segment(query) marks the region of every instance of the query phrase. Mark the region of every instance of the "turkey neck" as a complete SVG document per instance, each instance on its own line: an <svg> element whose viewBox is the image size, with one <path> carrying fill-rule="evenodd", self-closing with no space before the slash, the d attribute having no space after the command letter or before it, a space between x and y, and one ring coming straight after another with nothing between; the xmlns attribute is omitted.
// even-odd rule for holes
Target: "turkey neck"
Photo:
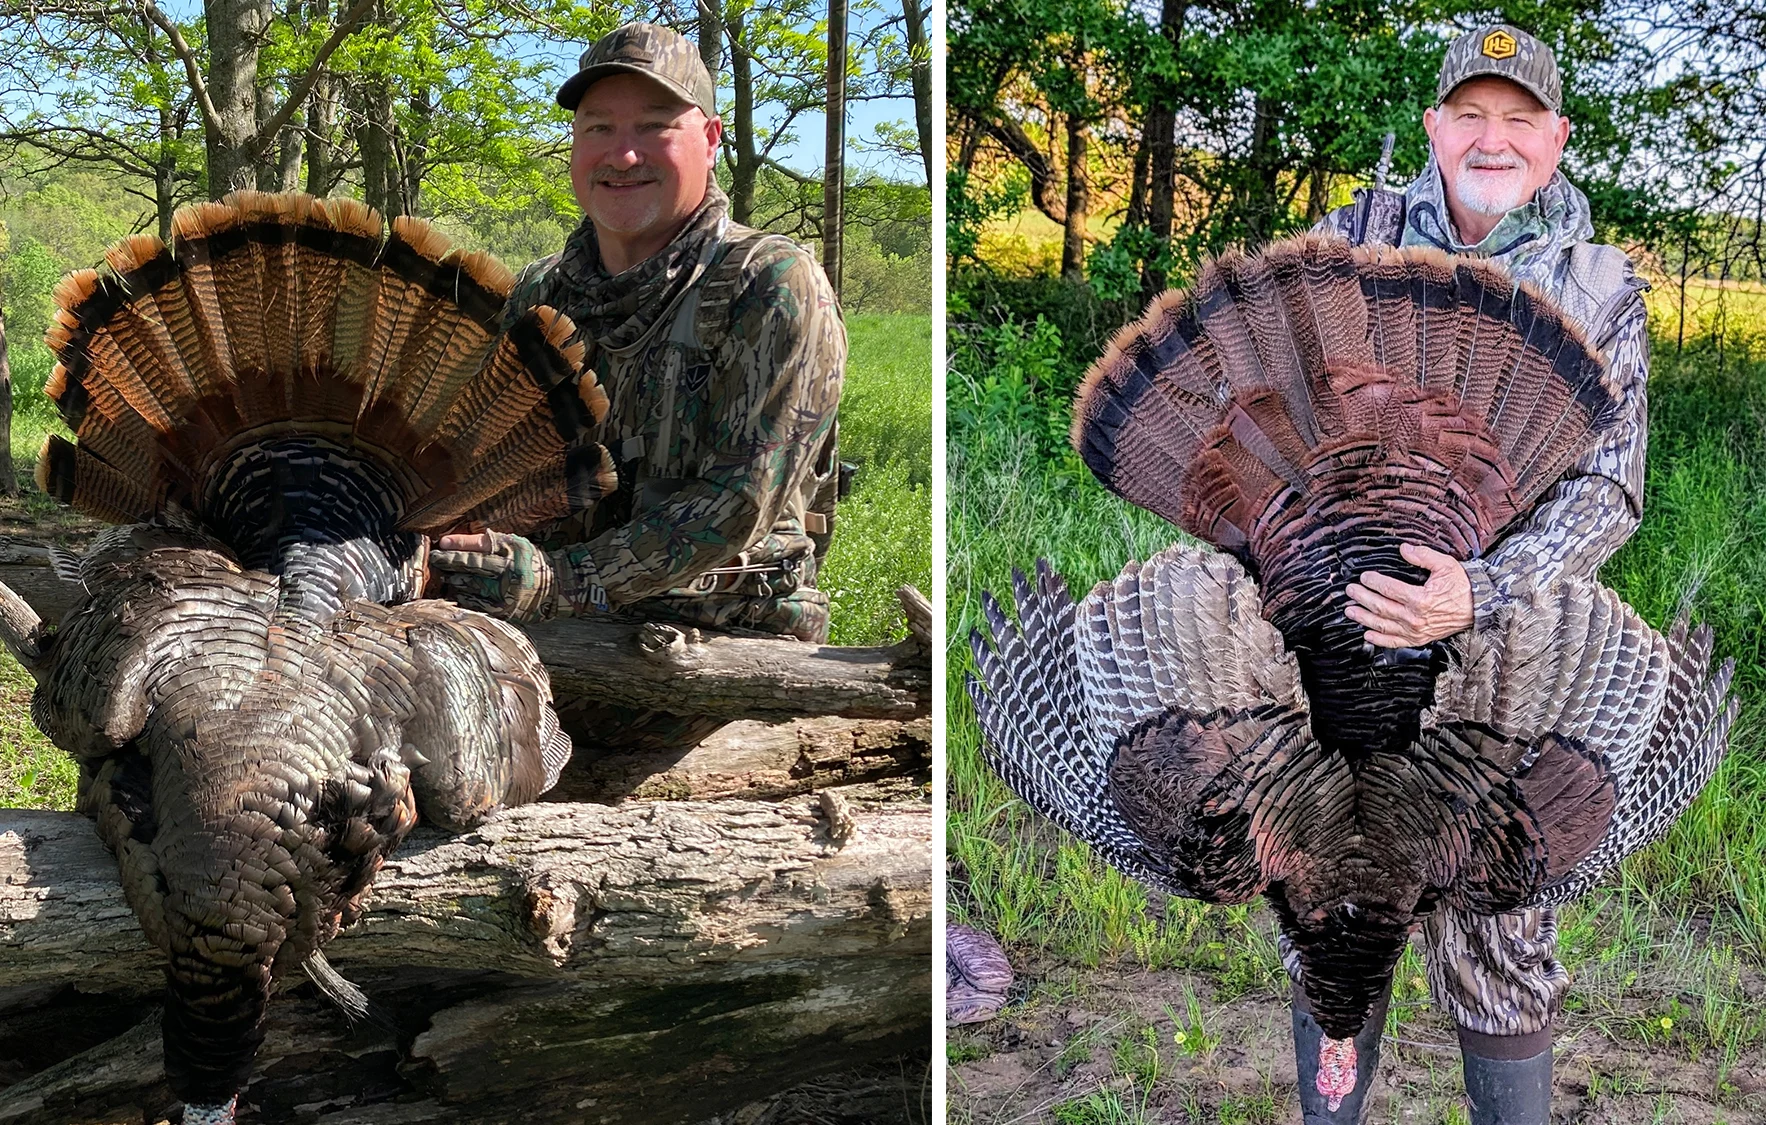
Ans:
<svg viewBox="0 0 1766 1125"><path fill-rule="evenodd" d="M203 522L234 550L243 566L282 577L281 611L319 624L331 619L353 598L386 604L406 600L417 594L414 561L421 550L422 536L396 528L404 510L400 491L390 472L372 457L317 436L293 436L251 444L233 453L211 478Z"/></svg>
<svg viewBox="0 0 1766 1125"><path fill-rule="evenodd" d="M1376 753L1405 754L1419 734L1421 712L1433 702L1435 679L1446 663L1440 642L1420 649L1382 649L1365 642L1365 628L1347 617L1347 586L1371 569L1414 585L1427 581L1427 572L1403 560L1399 549L1403 543L1421 544L1462 559L1477 555L1482 538L1477 509L1447 483L1393 461L1371 471L1343 471L1309 496L1292 493L1260 522L1249 560L1264 592L1265 614L1296 659L1309 702L1314 734L1324 746L1357 763Z"/></svg>

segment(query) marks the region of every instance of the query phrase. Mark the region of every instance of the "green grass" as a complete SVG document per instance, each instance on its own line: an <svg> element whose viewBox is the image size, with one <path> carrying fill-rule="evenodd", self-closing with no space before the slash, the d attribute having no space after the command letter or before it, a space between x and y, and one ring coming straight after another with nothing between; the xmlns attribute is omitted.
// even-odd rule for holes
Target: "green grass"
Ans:
<svg viewBox="0 0 1766 1125"><path fill-rule="evenodd" d="M1707 340L1677 355L1672 336L1657 338L1650 390L1651 422L1645 519L1639 532L1601 575L1657 627L1666 628L1682 604L1715 629L1717 654L1737 660L1736 690L1743 704L1726 765L1666 840L1629 860L1604 888L1562 912L1560 954L1574 977L1572 1018L1603 1033L1725 1063L1766 1041L1766 1020L1756 1016L1766 960L1766 445L1766 347L1738 335L1719 353ZM1106 493L1070 454L1051 450L1041 406L1023 407L1023 388L964 373L1038 368L1038 356L992 354L982 363L953 329L956 353L948 388L953 420L949 453L949 598L948 841L951 918L990 930L1008 942L1084 966L1113 961L1212 973L1223 997L1255 991L1277 998L1286 985L1273 949L1274 918L1264 907L1208 908L1186 900L1163 900L1101 864L1088 849L1035 816L989 772L978 754L978 730L963 684L972 666L968 632L981 621L981 591L1009 591L1012 570L1049 557L1076 594L1180 537L1174 527ZM1428 1001L1415 956L1402 963L1397 1011L1412 1012Z"/></svg>
<svg viewBox="0 0 1766 1125"><path fill-rule="evenodd" d="M931 344L929 315L869 314L848 318L849 354L839 422L841 459L858 465L851 494L839 506L833 542L818 585L830 594L832 605L831 641L837 645L867 645L899 640L904 626L894 590L907 583L931 594Z"/></svg>

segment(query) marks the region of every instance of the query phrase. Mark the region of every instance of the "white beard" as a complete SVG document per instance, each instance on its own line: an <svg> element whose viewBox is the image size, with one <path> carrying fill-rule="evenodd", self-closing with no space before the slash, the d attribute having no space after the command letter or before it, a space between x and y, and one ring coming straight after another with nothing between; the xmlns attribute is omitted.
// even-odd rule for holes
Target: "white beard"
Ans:
<svg viewBox="0 0 1766 1125"><path fill-rule="evenodd" d="M1509 154L1506 159L1514 161L1514 167L1496 177L1487 172L1474 172L1471 166L1476 150L1471 150L1460 160L1455 193L1460 204L1474 213L1486 216L1501 216L1525 202L1526 193L1525 184L1529 169L1526 161L1517 155Z"/></svg>

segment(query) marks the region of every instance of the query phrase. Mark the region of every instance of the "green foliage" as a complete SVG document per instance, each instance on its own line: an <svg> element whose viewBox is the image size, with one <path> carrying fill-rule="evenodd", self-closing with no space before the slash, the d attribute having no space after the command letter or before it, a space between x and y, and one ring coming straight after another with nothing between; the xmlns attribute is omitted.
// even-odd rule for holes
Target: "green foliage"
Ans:
<svg viewBox="0 0 1766 1125"><path fill-rule="evenodd" d="M29 719L34 680L10 655L0 651L0 806L67 810L73 807L78 770L72 759L51 744Z"/></svg>
<svg viewBox="0 0 1766 1125"><path fill-rule="evenodd" d="M930 477L931 425L930 319L923 315L858 316L848 318L849 357L840 415L841 459L860 465L850 496L839 505L832 544L818 585L829 593L832 605L831 643L853 645L886 643L900 638L903 617L894 590L907 583L925 592L932 590L931 557L932 529Z"/></svg>

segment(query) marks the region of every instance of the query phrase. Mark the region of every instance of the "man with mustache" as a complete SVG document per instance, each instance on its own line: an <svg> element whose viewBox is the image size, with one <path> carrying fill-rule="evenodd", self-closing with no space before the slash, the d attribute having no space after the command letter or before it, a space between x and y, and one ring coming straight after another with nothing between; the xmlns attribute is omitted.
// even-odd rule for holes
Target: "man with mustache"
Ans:
<svg viewBox="0 0 1766 1125"><path fill-rule="evenodd" d="M1591 577L1639 526L1643 499L1648 341L1642 282L1622 250L1594 243L1588 200L1557 168L1572 125L1561 114L1562 84L1551 48L1510 25L1487 25L1457 38L1447 51L1438 82L1437 105L1422 114L1432 153L1420 176L1404 192L1358 191L1354 203L1332 212L1317 229L1360 243L1435 247L1449 253L1489 258L1566 309L1608 360L1625 409L1621 422L1547 494L1527 520L1481 558L1463 562L1420 546L1403 547L1404 558L1430 574L1422 586L1371 571L1349 587L1351 619L1365 627L1367 643L1397 649L1417 649L1466 629L1484 628L1514 591L1568 576ZM1552 910L1536 909L1495 917L1468 915L1442 906L1425 925L1431 993L1457 1022L1473 1125L1547 1125L1551 1091L1551 1024L1568 987L1568 976L1555 957L1556 925ZM1316 1057L1320 1028L1306 1013L1293 1017L1306 1122L1361 1121L1365 1084L1332 1115L1304 1069ZM1377 1052L1378 1026L1357 1049Z"/></svg>
<svg viewBox="0 0 1766 1125"><path fill-rule="evenodd" d="M447 536L430 559L447 595L464 605L519 620L627 609L652 620L762 630L820 643L828 637L828 598L814 583L828 540L838 479L835 422L847 341L836 297L812 253L788 238L735 224L713 173L723 134L712 79L694 44L667 27L633 22L596 41L556 97L573 114L570 181L585 216L560 253L531 264L517 279L506 316L546 303L572 317L611 404L601 439L618 464L619 491L537 542L503 533ZM699 717L634 710L614 700L558 700L580 760L586 749L689 748L721 724Z"/></svg>

